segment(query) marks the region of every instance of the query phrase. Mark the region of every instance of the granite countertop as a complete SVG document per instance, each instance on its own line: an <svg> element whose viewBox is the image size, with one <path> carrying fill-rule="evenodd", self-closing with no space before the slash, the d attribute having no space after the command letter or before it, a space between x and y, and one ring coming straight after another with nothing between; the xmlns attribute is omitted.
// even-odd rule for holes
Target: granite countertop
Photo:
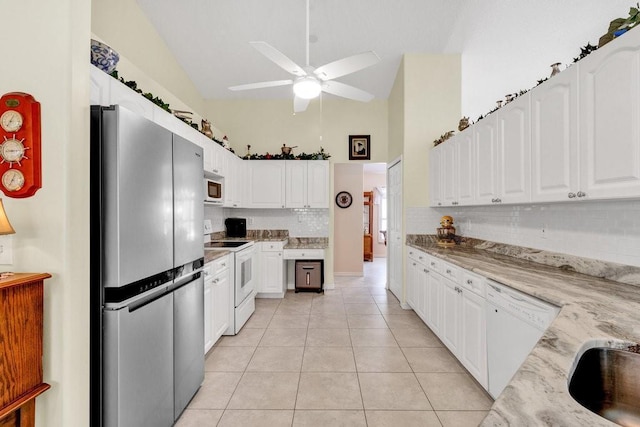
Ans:
<svg viewBox="0 0 640 427"><path fill-rule="evenodd" d="M298 237L300 238L289 237L288 242L285 244L284 249L326 249L328 246L328 238L306 238Z"/></svg>
<svg viewBox="0 0 640 427"><path fill-rule="evenodd" d="M226 250L205 250L204 255L204 260L205 264L213 261L217 259L230 253L230 251Z"/></svg>
<svg viewBox="0 0 640 427"><path fill-rule="evenodd" d="M573 400L568 391L568 382L576 357L590 347L601 346L623 347L640 342L640 287L566 270L571 267L559 268L470 246L456 246L452 248L442 248L429 241L407 241L407 244L456 265L561 307L560 312L502 394L496 400L482 426L550 425L557 426L581 425L598 426L611 426L615 424L591 412Z"/></svg>

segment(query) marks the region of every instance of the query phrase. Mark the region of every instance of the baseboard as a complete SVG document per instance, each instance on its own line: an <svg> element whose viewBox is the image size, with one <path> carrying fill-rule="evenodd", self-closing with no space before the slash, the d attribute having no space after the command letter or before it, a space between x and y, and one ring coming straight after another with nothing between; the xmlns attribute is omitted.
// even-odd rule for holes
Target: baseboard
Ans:
<svg viewBox="0 0 640 427"><path fill-rule="evenodd" d="M406 303L401 303L400 305L402 309L407 310L412 310L412 308L409 304L405 302Z"/></svg>

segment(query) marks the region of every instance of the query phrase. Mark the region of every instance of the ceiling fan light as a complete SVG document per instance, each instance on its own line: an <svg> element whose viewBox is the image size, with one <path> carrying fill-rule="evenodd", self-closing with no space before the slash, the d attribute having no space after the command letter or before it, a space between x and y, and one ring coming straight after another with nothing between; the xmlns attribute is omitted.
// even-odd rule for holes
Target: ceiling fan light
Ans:
<svg viewBox="0 0 640 427"><path fill-rule="evenodd" d="M300 79L294 83L293 88L294 93L297 97L305 99L311 99L315 98L320 94L321 90L321 86L320 82L312 77L305 77Z"/></svg>

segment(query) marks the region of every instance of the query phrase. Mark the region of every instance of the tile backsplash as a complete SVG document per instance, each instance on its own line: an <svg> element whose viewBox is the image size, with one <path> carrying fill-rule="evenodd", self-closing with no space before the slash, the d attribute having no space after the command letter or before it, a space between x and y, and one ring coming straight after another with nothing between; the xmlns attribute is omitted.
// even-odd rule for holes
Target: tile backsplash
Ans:
<svg viewBox="0 0 640 427"><path fill-rule="evenodd" d="M442 215L450 215L454 217L456 230L459 235L497 242L563 253L640 267L640 201L607 201L587 202L583 201L575 203L563 203L542 205L488 206L437 208L408 207L406 213L405 233L410 234L434 234Z"/></svg>
<svg viewBox="0 0 640 427"><path fill-rule="evenodd" d="M230 217L240 217L247 218L247 230L268 230L272 229L281 230L288 230L290 236L295 237L329 237L329 209L230 209L217 207L205 206L205 219L212 219L213 231L225 231L224 219Z"/></svg>

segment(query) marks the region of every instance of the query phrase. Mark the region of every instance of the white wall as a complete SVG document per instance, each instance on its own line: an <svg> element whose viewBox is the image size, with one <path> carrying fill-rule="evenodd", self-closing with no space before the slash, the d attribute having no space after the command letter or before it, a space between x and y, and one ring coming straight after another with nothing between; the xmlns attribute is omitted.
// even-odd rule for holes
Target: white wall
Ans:
<svg viewBox="0 0 640 427"><path fill-rule="evenodd" d="M454 217L457 233L463 236L568 254L640 267L640 201L609 201L605 202L587 202L521 206L501 206L438 208L411 208L407 210L407 234L435 234L441 215L450 215Z"/></svg>
<svg viewBox="0 0 640 427"><path fill-rule="evenodd" d="M51 273L53 277L45 282L44 315L44 352L43 357L44 381L50 384L52 388L36 399L36 426L84 427L88 426L89 298L89 192L88 188L89 130L89 71L90 3L79 0L61 0L54 2L24 0L16 2L2 2L4 25L0 26L0 38L8 43L18 43L20 48L12 49L0 71L0 93L19 91L30 93L41 103L42 121L42 188L34 196L24 199L3 198L4 206L16 232L13 238L13 265L2 266L2 270Z"/></svg>
<svg viewBox="0 0 640 427"><path fill-rule="evenodd" d="M629 9L636 2L625 0L543 0L531 1L474 0L465 2L454 25L447 49L448 52L462 53L462 113L474 120L496 106L496 100L504 99L505 94L529 89L536 85L538 80L550 76L550 65L556 62L568 64L580 54L580 48L589 42L593 45L597 45L599 37L607 32L610 20L620 17L627 17ZM442 133L448 130L443 124Z"/></svg>

